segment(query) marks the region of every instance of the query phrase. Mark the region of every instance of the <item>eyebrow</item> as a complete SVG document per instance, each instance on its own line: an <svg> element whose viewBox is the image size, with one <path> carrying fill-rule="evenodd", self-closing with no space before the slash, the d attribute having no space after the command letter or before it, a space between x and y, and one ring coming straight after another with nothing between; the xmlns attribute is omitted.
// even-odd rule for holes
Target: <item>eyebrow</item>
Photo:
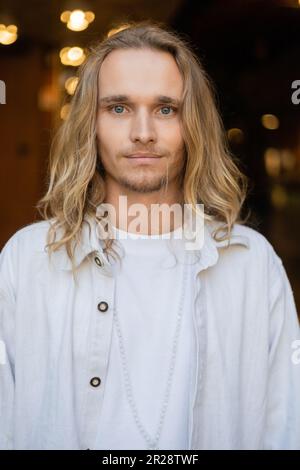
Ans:
<svg viewBox="0 0 300 470"><path fill-rule="evenodd" d="M113 103L118 102L131 103L133 102L131 98L127 95L123 95L119 94L117 95L112 95L104 97L99 99L99 103L100 105ZM181 102L179 99L170 97L165 95L159 95L154 98L154 102L166 104L171 104L175 106L180 106Z"/></svg>

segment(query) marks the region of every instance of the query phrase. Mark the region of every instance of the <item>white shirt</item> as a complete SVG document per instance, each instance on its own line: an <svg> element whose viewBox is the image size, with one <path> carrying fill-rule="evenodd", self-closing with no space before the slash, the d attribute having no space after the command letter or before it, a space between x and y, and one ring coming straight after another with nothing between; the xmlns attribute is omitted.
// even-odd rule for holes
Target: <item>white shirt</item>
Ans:
<svg viewBox="0 0 300 470"><path fill-rule="evenodd" d="M48 221L37 222L19 230L8 240L0 256L0 449L86 449L95 447L104 400L112 341L115 278L96 235L94 220L85 218L81 243L76 249L75 260L80 267L75 281L70 270L71 264L63 247L53 254L50 263L45 248ZM190 406L190 449L300 449L300 394L299 325L292 291L281 260L265 237L253 229L236 224L233 229L230 247L225 247L227 242L217 242L211 237L213 225L207 224L205 228L204 246L199 252L193 281L195 292L193 315L196 341L196 378ZM153 296L158 295L154 287ZM100 309L107 304L107 310Z"/></svg>
<svg viewBox="0 0 300 470"><path fill-rule="evenodd" d="M129 404L125 386L125 377L123 363L123 357L120 353L120 342L117 325L120 327L126 362L125 369L129 374L134 402L138 415L138 419L152 439L157 431L169 374L170 363L181 298L184 294L181 315L181 321L177 344L174 372L159 442L159 449L188 449L191 396L194 385L195 351L193 321L193 302L194 286L193 279L195 264L187 264L185 284L183 278L183 249L177 245L174 256L168 244L170 236L177 237L182 232L181 227L173 232L164 234L160 237L148 235L139 235L114 228L115 236L120 244L119 252L122 262L114 264L116 281L115 302L118 318L118 324L113 324L112 338L104 396L95 449L147 449L147 442L139 431L132 409ZM175 254L179 259L176 264Z"/></svg>

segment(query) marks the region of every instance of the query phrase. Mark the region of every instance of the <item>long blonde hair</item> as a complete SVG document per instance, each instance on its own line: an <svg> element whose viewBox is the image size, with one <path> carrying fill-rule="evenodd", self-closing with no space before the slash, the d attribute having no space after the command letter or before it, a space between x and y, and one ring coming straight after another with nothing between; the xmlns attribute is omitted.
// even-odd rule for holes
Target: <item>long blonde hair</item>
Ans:
<svg viewBox="0 0 300 470"><path fill-rule="evenodd" d="M161 23L146 20L139 22L131 22L113 34L90 46L88 57L79 69L78 74L79 81L74 95L71 100L69 114L56 133L51 145L48 172L49 180L47 192L38 202L37 209L45 220L55 220L48 232L47 245L50 254L64 244L75 272L73 256L76 245L79 241L83 222L85 216L95 216L97 206L103 202L105 197L105 182L100 170L101 162L97 153L96 132L96 123L98 96L98 75L102 62L109 53L116 49L145 48L169 52L173 56L182 75L184 84L181 116L186 155L185 168L182 178L182 191L184 203L189 204L194 207L199 203L204 204L205 219L220 221L221 225L213 234L215 240L220 229L225 233L219 240L229 239L233 223L246 223L239 217L247 193L248 179L238 168L238 163L229 150L226 134L217 108L214 88L212 83L188 41ZM105 251L113 251L112 240L107 239ZM55 241L57 228L62 229L63 237L59 240Z"/></svg>

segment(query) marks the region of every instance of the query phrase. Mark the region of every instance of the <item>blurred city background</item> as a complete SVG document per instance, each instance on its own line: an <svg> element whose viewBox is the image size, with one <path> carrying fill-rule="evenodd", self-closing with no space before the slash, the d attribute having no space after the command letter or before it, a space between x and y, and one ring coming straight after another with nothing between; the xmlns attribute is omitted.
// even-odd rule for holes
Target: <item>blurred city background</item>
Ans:
<svg viewBox="0 0 300 470"><path fill-rule="evenodd" d="M179 0L65 0L2 0L0 4L0 100L0 163L0 250L11 235L18 229L39 219L35 205L46 189L46 171L49 147L55 129L68 113L68 104L76 87L76 73L80 64L85 60L86 46L113 33L119 24L131 20L151 19L164 22L188 39L208 72L216 88L218 102L232 151L240 160L242 169L250 179L251 185L246 207L251 209L250 225L266 236L282 259L291 283L299 314L300 310L300 103L300 61L300 0L203 0L199 1Z"/></svg>

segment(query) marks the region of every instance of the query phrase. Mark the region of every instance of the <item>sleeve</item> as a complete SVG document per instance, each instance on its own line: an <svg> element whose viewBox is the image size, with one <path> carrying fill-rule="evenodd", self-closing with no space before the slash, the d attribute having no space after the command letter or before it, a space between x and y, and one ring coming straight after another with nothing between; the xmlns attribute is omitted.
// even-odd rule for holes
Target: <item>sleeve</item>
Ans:
<svg viewBox="0 0 300 470"><path fill-rule="evenodd" d="M6 244L0 254L0 450L7 450L13 449L13 422L14 400L14 336L15 294L13 284L13 267L14 247L15 239L11 238Z"/></svg>
<svg viewBox="0 0 300 470"><path fill-rule="evenodd" d="M266 424L264 439L264 448L272 450L300 450L300 328L292 289L281 259L271 246L269 302L269 361Z"/></svg>

